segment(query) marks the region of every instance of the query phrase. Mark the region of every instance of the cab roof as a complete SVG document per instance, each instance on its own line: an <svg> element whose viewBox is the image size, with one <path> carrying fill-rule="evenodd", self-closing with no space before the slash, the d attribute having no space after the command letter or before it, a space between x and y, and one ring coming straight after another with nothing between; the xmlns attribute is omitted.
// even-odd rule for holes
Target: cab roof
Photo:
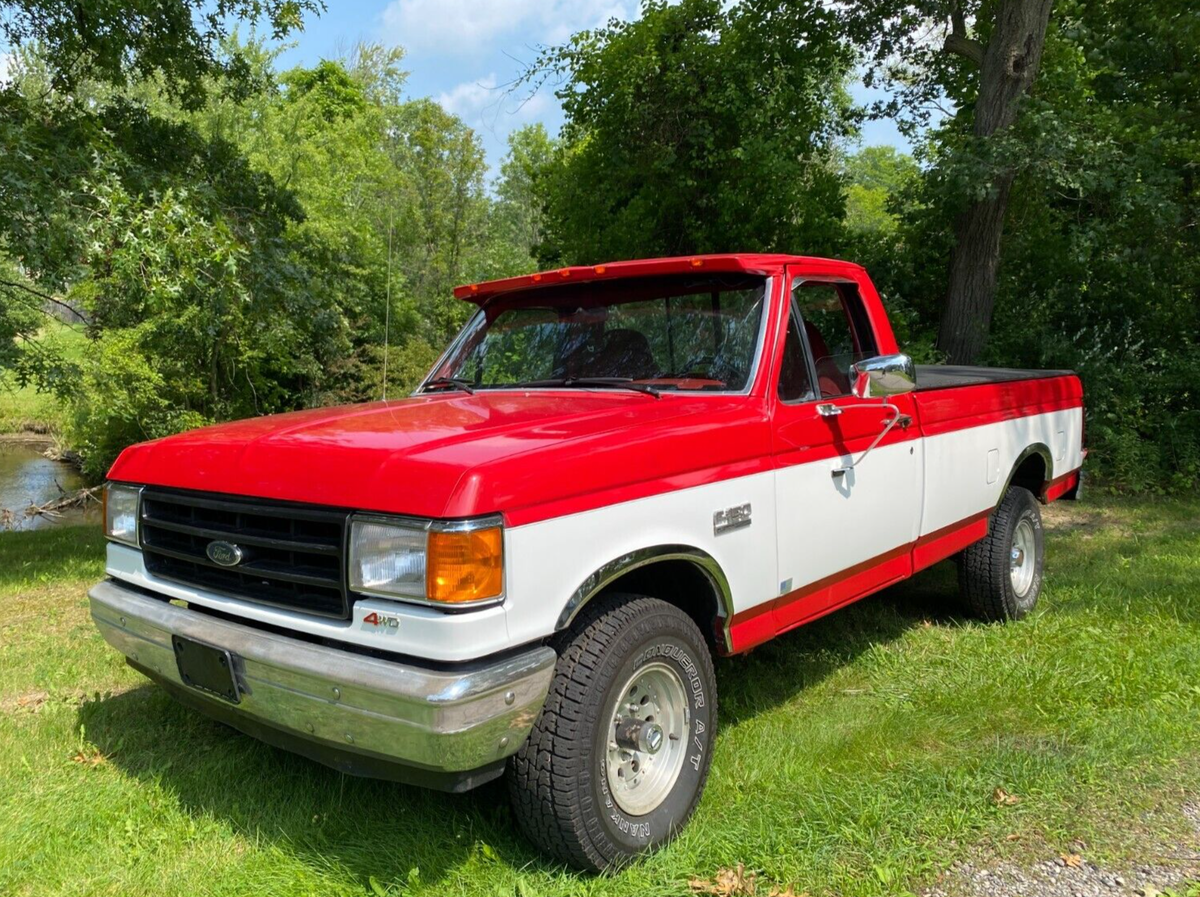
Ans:
<svg viewBox="0 0 1200 897"><path fill-rule="evenodd" d="M687 256L608 262L594 265L574 266L456 287L453 292L456 297L482 305L494 297L507 293L572 282L581 282L682 273L719 272L739 272L768 275L779 271L784 265L810 263L819 264L823 267L844 265L847 270L860 268L852 263L799 255L756 253L734 253Z"/></svg>

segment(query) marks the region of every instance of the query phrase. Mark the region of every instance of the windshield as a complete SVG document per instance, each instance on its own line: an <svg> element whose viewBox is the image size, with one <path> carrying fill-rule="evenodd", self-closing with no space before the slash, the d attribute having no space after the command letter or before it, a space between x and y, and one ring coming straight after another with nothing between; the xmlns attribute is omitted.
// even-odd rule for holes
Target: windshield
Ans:
<svg viewBox="0 0 1200 897"><path fill-rule="evenodd" d="M760 276L730 274L701 277L666 277L559 285L504 298L476 314L451 352L426 383L425 389L583 386L594 389L621 383L643 384L656 390L742 391L748 385L754 363L766 294L766 280Z"/></svg>

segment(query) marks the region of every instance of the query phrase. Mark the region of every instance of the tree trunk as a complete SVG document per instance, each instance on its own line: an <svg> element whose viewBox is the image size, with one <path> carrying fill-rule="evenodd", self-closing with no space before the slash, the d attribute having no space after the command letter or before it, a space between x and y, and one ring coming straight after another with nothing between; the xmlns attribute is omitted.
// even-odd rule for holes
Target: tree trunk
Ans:
<svg viewBox="0 0 1200 897"><path fill-rule="evenodd" d="M956 244L951 256L948 291L939 328L938 348L947 353L947 360L953 364L969 364L975 361L982 350L988 335L994 304L1004 218L1013 177L1012 173L1006 173L988 197L974 203L957 218L955 226Z"/></svg>
<svg viewBox="0 0 1200 897"><path fill-rule="evenodd" d="M956 220L956 241L951 257L948 286L938 337L938 348L945 352L950 363L972 363L982 351L988 336L994 304L1004 220L1015 171L1003 168L993 175L987 196L972 203ZM954 30L945 48L980 63L979 90L974 112L973 130L976 137L985 140L1010 127L1016 120L1020 101L1035 79L1040 64L1053 0L1000 0L992 33L986 47L980 47L965 36L960 15L954 23Z"/></svg>

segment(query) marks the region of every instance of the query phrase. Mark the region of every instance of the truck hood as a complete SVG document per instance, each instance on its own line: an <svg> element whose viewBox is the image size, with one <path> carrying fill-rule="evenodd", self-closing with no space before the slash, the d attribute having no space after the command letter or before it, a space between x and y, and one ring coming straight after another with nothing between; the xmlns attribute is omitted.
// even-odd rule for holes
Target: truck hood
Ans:
<svg viewBox="0 0 1200 897"><path fill-rule="evenodd" d="M566 390L558 391L449 393L275 415L208 427L127 448L109 471L110 480L428 517L455 518L502 512L513 523L579 510L670 488L679 488L729 475L729 466L757 466L768 455L769 437L761 402L744 396L668 394L658 399L631 392Z"/></svg>

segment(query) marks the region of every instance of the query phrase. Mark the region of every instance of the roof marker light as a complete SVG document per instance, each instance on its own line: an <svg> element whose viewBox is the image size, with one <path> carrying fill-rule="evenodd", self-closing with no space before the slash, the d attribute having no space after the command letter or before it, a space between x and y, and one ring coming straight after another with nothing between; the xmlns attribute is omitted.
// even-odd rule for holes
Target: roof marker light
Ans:
<svg viewBox="0 0 1200 897"><path fill-rule="evenodd" d="M693 258L690 263L692 267L702 267L704 263L704 260L700 258Z"/></svg>
<svg viewBox="0 0 1200 897"><path fill-rule="evenodd" d="M598 274L604 274L607 268L603 265L594 266L594 273Z"/></svg>
<svg viewBox="0 0 1200 897"><path fill-rule="evenodd" d="M470 291L473 293L478 293L480 288L478 284L470 284Z"/></svg>
<svg viewBox="0 0 1200 897"><path fill-rule="evenodd" d="M570 268L564 268L559 271L559 273L563 278L567 278L571 276L571 272Z"/></svg>
<svg viewBox="0 0 1200 897"><path fill-rule="evenodd" d="M542 275L540 273L536 273L532 275L532 279L534 282L538 282L542 279Z"/></svg>

